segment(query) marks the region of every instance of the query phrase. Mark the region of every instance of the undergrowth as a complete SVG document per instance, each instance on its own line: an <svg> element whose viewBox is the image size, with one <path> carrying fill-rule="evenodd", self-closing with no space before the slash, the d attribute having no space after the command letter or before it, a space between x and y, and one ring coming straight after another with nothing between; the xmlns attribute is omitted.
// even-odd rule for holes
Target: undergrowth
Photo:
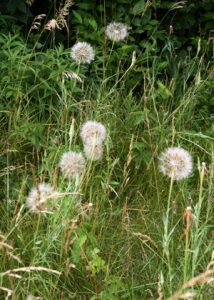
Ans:
<svg viewBox="0 0 214 300"><path fill-rule="evenodd" d="M70 57L70 50L60 45L45 51L31 47L18 33L0 34L1 96L0 110L1 118L0 190L2 197L0 208L0 253L1 257L0 272L0 299L25 299L29 294L46 299L101 299L105 300L128 299L213 299L213 247L213 225L214 129L213 70L211 61L207 59L198 42L198 48L194 57L187 56L182 62L168 49L164 49L160 56L150 57L150 53L137 54L136 62L132 55L124 62L119 55L114 75L101 61L101 57L97 56L91 65L77 65ZM59 169L59 159L65 151L82 151L83 147L79 134L82 124L88 120L95 120L104 124L107 130L103 159L96 162L87 162L86 170L78 185L64 178ZM170 179L162 175L159 169L159 155L166 147L179 146L189 151L193 158L194 167L190 177L170 184ZM26 206L26 198L32 186L36 186L40 182L49 182L58 191L65 194L56 200L56 206L52 214L33 214ZM167 201L170 201L169 215L166 215Z"/></svg>

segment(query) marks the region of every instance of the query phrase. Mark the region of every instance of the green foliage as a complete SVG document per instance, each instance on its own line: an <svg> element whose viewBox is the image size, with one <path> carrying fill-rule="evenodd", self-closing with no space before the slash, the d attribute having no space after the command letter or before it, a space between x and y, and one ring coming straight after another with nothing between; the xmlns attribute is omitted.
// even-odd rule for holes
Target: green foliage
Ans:
<svg viewBox="0 0 214 300"><path fill-rule="evenodd" d="M0 4L0 8L1 14L4 16L1 16L1 19L3 19L6 18L8 22L11 24L11 23L15 23L20 22L26 24L27 24L29 17L32 17L32 13L30 12L29 7L26 0L22 0L16 1L17 0L12 0L6 1L8 0L2 0ZM6 16L9 17L10 15L10 18L7 18L6 17Z"/></svg>
<svg viewBox="0 0 214 300"><path fill-rule="evenodd" d="M195 298L212 300L214 288L205 281L203 286L193 286L186 290L181 287L183 283L206 270L213 250L213 188L214 169L213 165L214 115L212 51L212 1L144 1L140 0L96 1L76 0L66 19L69 28L47 32L43 25L36 31L29 30L32 21L16 17L21 11L27 18L35 10L36 2L30 6L30 1L2 1L1 5L0 64L1 73L0 92L0 153L0 192L2 199L0 206L0 298L4 299L10 288L14 298L23 299L30 293L43 299L88 299L92 300L147 299L168 298L177 290L195 293ZM59 169L60 156L67 151L83 151L83 145L79 135L82 123L90 119L102 122L107 130L103 160L95 162L87 161L85 175L80 179L75 181L64 179ZM171 184L159 171L159 156L161 151L171 145L184 147L193 155L194 169L189 179ZM32 186L36 186L40 182L50 182L62 195L54 200L53 211L46 214L32 214L26 206L26 198ZM95 60L89 65L78 65L70 58L70 48L77 40L90 42L95 50ZM128 40L114 43L104 38L105 26L112 21L124 22L130 27ZM49 13L46 21L55 16L58 3L49 1L46 8ZM191 205L191 227L187 227L187 209ZM37 270L20 269L28 266L43 267ZM166 215L167 199L169 204L169 209Z"/></svg>

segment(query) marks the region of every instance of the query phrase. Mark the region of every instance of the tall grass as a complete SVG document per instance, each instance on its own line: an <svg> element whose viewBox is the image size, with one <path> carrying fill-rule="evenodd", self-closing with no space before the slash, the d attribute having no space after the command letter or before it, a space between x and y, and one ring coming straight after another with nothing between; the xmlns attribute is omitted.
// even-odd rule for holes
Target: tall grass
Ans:
<svg viewBox="0 0 214 300"><path fill-rule="evenodd" d="M0 171L2 200L0 206L1 224L0 247L1 262L0 267L0 299L25 299L30 294L46 299L191 299L212 299L213 288L210 283L213 279L213 186L214 166L213 131L211 106L207 101L212 95L211 83L213 71L208 63L203 60L203 54L198 51L195 57L188 61L183 69L173 60L176 70L172 78L168 75L160 75L160 59L156 58L141 70L141 78L130 88L130 81L139 72L137 60L122 74L119 61L117 74L109 77L106 69L100 77L100 70L85 67L77 68L70 59L69 52L61 46L45 52L30 50L18 35L0 36L1 50L1 152ZM81 125L88 120L97 120L106 126L108 134L103 159L97 162L88 162L84 177L77 183L67 181L60 172L58 165L61 155L68 150L81 151L83 147L79 134ZM171 145L183 147L192 154L194 161L194 170L190 177L176 183L160 174L158 157L161 151ZM57 199L52 214L33 214L26 208L26 198L32 186L49 181L60 193L67 192L65 196ZM76 72L84 82L63 76L64 72Z"/></svg>

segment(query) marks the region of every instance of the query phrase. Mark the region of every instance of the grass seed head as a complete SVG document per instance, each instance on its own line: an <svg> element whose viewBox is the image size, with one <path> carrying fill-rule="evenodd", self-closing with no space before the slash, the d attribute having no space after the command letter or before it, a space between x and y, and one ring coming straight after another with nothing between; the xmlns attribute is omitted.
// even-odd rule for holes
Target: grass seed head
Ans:
<svg viewBox="0 0 214 300"><path fill-rule="evenodd" d="M45 23L44 29L47 30L52 31L56 29L56 28L59 29L60 29L59 24L58 24L56 19L51 19L46 25Z"/></svg>
<svg viewBox="0 0 214 300"><path fill-rule="evenodd" d="M76 73L72 71L68 71L70 72L63 72L62 75L64 77L67 79L75 79L80 82L83 83L83 81L80 76Z"/></svg>
<svg viewBox="0 0 214 300"><path fill-rule="evenodd" d="M118 22L113 22L109 24L108 24L105 30L105 34L108 39L114 41L121 41L125 40L128 36L128 26L126 24Z"/></svg>
<svg viewBox="0 0 214 300"><path fill-rule="evenodd" d="M94 60L95 54L94 50L89 43L85 42L77 42L71 49L71 57L79 64L83 63L87 63L89 64Z"/></svg>
<svg viewBox="0 0 214 300"><path fill-rule="evenodd" d="M65 153L64 153L61 158L59 165L61 170L63 174L66 178L74 178L74 179L82 174L84 170L85 166L85 160L82 154L83 153L79 153L70 151Z"/></svg>
<svg viewBox="0 0 214 300"><path fill-rule="evenodd" d="M185 178L189 176L192 171L193 165L192 158L189 152L179 147L168 147L160 156L160 171L165 175L176 180L180 180Z"/></svg>

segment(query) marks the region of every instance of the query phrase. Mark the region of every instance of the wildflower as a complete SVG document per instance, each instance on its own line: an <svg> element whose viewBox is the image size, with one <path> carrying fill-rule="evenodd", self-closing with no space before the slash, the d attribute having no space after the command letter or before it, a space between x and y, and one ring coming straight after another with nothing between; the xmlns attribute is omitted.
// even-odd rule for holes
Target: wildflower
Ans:
<svg viewBox="0 0 214 300"><path fill-rule="evenodd" d="M189 176L191 172L193 167L192 158L189 152L179 147L170 147L163 152L160 157L160 171L165 175L176 180L180 180L185 178Z"/></svg>
<svg viewBox="0 0 214 300"><path fill-rule="evenodd" d="M105 34L107 38L113 41L121 41L126 39L128 35L128 26L125 24L118 22L113 22L106 26Z"/></svg>
<svg viewBox="0 0 214 300"><path fill-rule="evenodd" d="M84 144L93 144L97 145L98 144L102 144L106 137L106 130L103 124L99 123L95 121L88 121L84 123L81 129L81 131L80 135L82 139Z"/></svg>
<svg viewBox="0 0 214 300"><path fill-rule="evenodd" d="M59 164L61 170L65 177L70 178L74 178L74 179L82 174L84 170L85 166L85 160L82 154L83 153L79 153L70 151L63 154Z"/></svg>
<svg viewBox="0 0 214 300"><path fill-rule="evenodd" d="M94 51L90 44L86 42L77 42L71 49L71 56L78 64L82 63L86 63L90 64L94 59L95 55Z"/></svg>
<svg viewBox="0 0 214 300"><path fill-rule="evenodd" d="M102 159L103 153L103 145L101 144L97 144L85 143L84 146L84 151L85 155L88 159L93 161L100 160Z"/></svg>
<svg viewBox="0 0 214 300"><path fill-rule="evenodd" d="M32 188L27 198L27 205L32 212L37 212L35 213L43 212L47 212L47 200L49 200L52 198L54 198L56 193L55 192L51 185L46 183L41 183L36 186Z"/></svg>

